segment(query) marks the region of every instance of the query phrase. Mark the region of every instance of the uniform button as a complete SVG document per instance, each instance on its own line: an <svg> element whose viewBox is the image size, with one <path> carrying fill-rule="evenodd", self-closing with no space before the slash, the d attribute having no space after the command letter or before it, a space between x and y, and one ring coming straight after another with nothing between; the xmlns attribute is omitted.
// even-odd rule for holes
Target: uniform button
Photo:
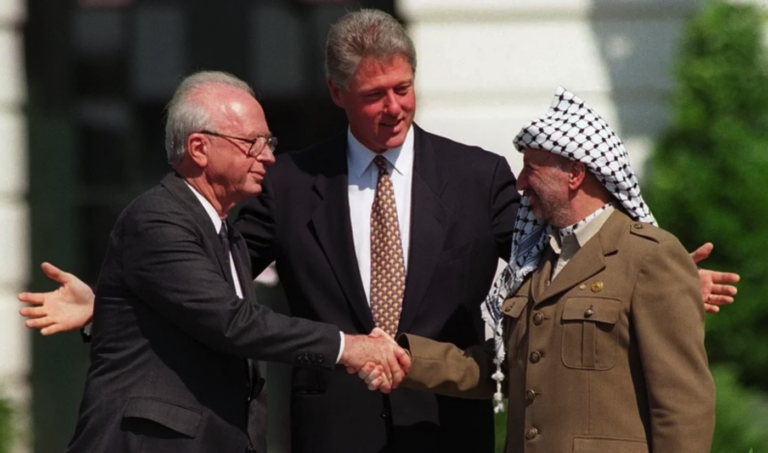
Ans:
<svg viewBox="0 0 768 453"><path fill-rule="evenodd" d="M636 229L643 229L643 225L640 223L636 223L632 226Z"/></svg>
<svg viewBox="0 0 768 453"><path fill-rule="evenodd" d="M534 390L530 389L526 391L526 399L530 400L528 401L532 401L534 400L536 396L536 392Z"/></svg>
<svg viewBox="0 0 768 453"><path fill-rule="evenodd" d="M321 355L320 355L317 360L318 363L321 364L323 363L324 359L325 358Z"/></svg>
<svg viewBox="0 0 768 453"><path fill-rule="evenodd" d="M590 306L584 313L584 317L586 318L590 318L594 313L593 309Z"/></svg>
<svg viewBox="0 0 768 453"><path fill-rule="evenodd" d="M389 410L387 409L383 409L380 415L382 419L389 419L391 416L391 414Z"/></svg>
<svg viewBox="0 0 768 453"><path fill-rule="evenodd" d="M530 361L533 363L538 363L540 360L542 356L538 351L535 351L530 354Z"/></svg>
<svg viewBox="0 0 768 453"><path fill-rule="evenodd" d="M538 312L534 314L533 319L533 323L538 326L539 325L541 325L544 319L544 315L540 312Z"/></svg>
<svg viewBox="0 0 768 453"><path fill-rule="evenodd" d="M527 440L531 440L537 437L539 433L536 427L527 430L525 436Z"/></svg>

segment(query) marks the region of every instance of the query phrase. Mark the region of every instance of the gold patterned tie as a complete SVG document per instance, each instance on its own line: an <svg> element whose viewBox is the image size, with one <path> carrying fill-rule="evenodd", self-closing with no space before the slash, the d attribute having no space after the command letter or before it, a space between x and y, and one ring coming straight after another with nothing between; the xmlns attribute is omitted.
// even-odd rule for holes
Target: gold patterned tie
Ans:
<svg viewBox="0 0 768 453"><path fill-rule="evenodd" d="M398 218L392 181L387 169L385 157L379 155L375 157L374 162L379 170L376 192L371 213L371 308L375 325L394 337L397 332L405 287L405 270Z"/></svg>

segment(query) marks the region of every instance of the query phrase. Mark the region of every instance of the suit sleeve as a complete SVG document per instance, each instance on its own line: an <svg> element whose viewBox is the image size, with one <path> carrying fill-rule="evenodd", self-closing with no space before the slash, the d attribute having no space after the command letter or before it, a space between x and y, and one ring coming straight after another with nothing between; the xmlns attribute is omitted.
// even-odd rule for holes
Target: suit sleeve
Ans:
<svg viewBox="0 0 768 453"><path fill-rule="evenodd" d="M493 344L491 340L480 346L475 346L462 350L453 344L440 342L410 334L402 334L398 339L398 343L410 352L412 359L412 365L401 385L406 388L427 391L449 396L474 399L491 399L496 389L495 382L490 375L496 370L493 362Z"/></svg>
<svg viewBox="0 0 768 453"><path fill-rule="evenodd" d="M232 286L222 276L218 263L205 252L199 233L192 229L190 217L165 203L141 211L127 220L121 234L123 277L129 289L139 298L192 337L215 350L244 357L296 365L310 365L333 369L340 346L339 329L332 325L281 315L251 301L238 298Z"/></svg>
<svg viewBox="0 0 768 453"><path fill-rule="evenodd" d="M519 204L521 198L516 188L516 180L505 158L500 156L494 172L490 190L490 210L492 230L496 243L499 257L508 262L511 251L512 236Z"/></svg>
<svg viewBox="0 0 768 453"><path fill-rule="evenodd" d="M646 383L651 419L651 448L656 453L695 452L709 452L714 428L715 402L714 384L708 368L708 362L704 345L704 313L699 290L699 281L694 263L677 239L663 241L645 260L638 275L632 298L631 315Z"/></svg>
<svg viewBox="0 0 768 453"><path fill-rule="evenodd" d="M269 174L266 175L262 185L262 192L258 197L253 197L242 207L236 220L233 225L245 239L251 263L253 278L257 277L276 257L276 249L275 206L274 193Z"/></svg>

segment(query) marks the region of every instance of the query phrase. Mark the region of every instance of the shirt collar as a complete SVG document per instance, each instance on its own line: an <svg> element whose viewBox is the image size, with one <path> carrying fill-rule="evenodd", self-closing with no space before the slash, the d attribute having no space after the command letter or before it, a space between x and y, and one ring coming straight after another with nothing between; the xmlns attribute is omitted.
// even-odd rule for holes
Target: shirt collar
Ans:
<svg viewBox="0 0 768 453"><path fill-rule="evenodd" d="M190 189L196 197L200 202L208 215L209 215L217 233L217 235L220 231L222 226L222 220L219 216L217 212L211 203L205 198L190 184L185 180L185 183Z"/></svg>
<svg viewBox="0 0 768 453"><path fill-rule="evenodd" d="M349 170L351 174L357 178L360 178L370 165L375 157L380 154L372 151L359 142L348 127L347 138L348 147L347 151ZM414 145L414 129L412 125L407 134L403 145L387 150L382 154L393 167L395 171L405 176L409 174L413 165Z"/></svg>
<svg viewBox="0 0 768 453"><path fill-rule="evenodd" d="M553 228L550 239L550 244L555 252L559 253L564 239L568 236L573 235L579 247L583 247L601 228L615 208L614 203L610 202L575 224L559 230Z"/></svg>

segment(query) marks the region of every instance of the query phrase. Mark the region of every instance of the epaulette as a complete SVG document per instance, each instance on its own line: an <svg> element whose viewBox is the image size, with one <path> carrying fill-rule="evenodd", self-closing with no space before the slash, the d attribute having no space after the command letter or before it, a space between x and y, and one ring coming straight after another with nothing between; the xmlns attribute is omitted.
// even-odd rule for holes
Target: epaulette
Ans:
<svg viewBox="0 0 768 453"><path fill-rule="evenodd" d="M630 225L630 232L635 235L651 240L657 243L661 243L664 238L670 234L663 230L648 223L638 222L632 222Z"/></svg>

